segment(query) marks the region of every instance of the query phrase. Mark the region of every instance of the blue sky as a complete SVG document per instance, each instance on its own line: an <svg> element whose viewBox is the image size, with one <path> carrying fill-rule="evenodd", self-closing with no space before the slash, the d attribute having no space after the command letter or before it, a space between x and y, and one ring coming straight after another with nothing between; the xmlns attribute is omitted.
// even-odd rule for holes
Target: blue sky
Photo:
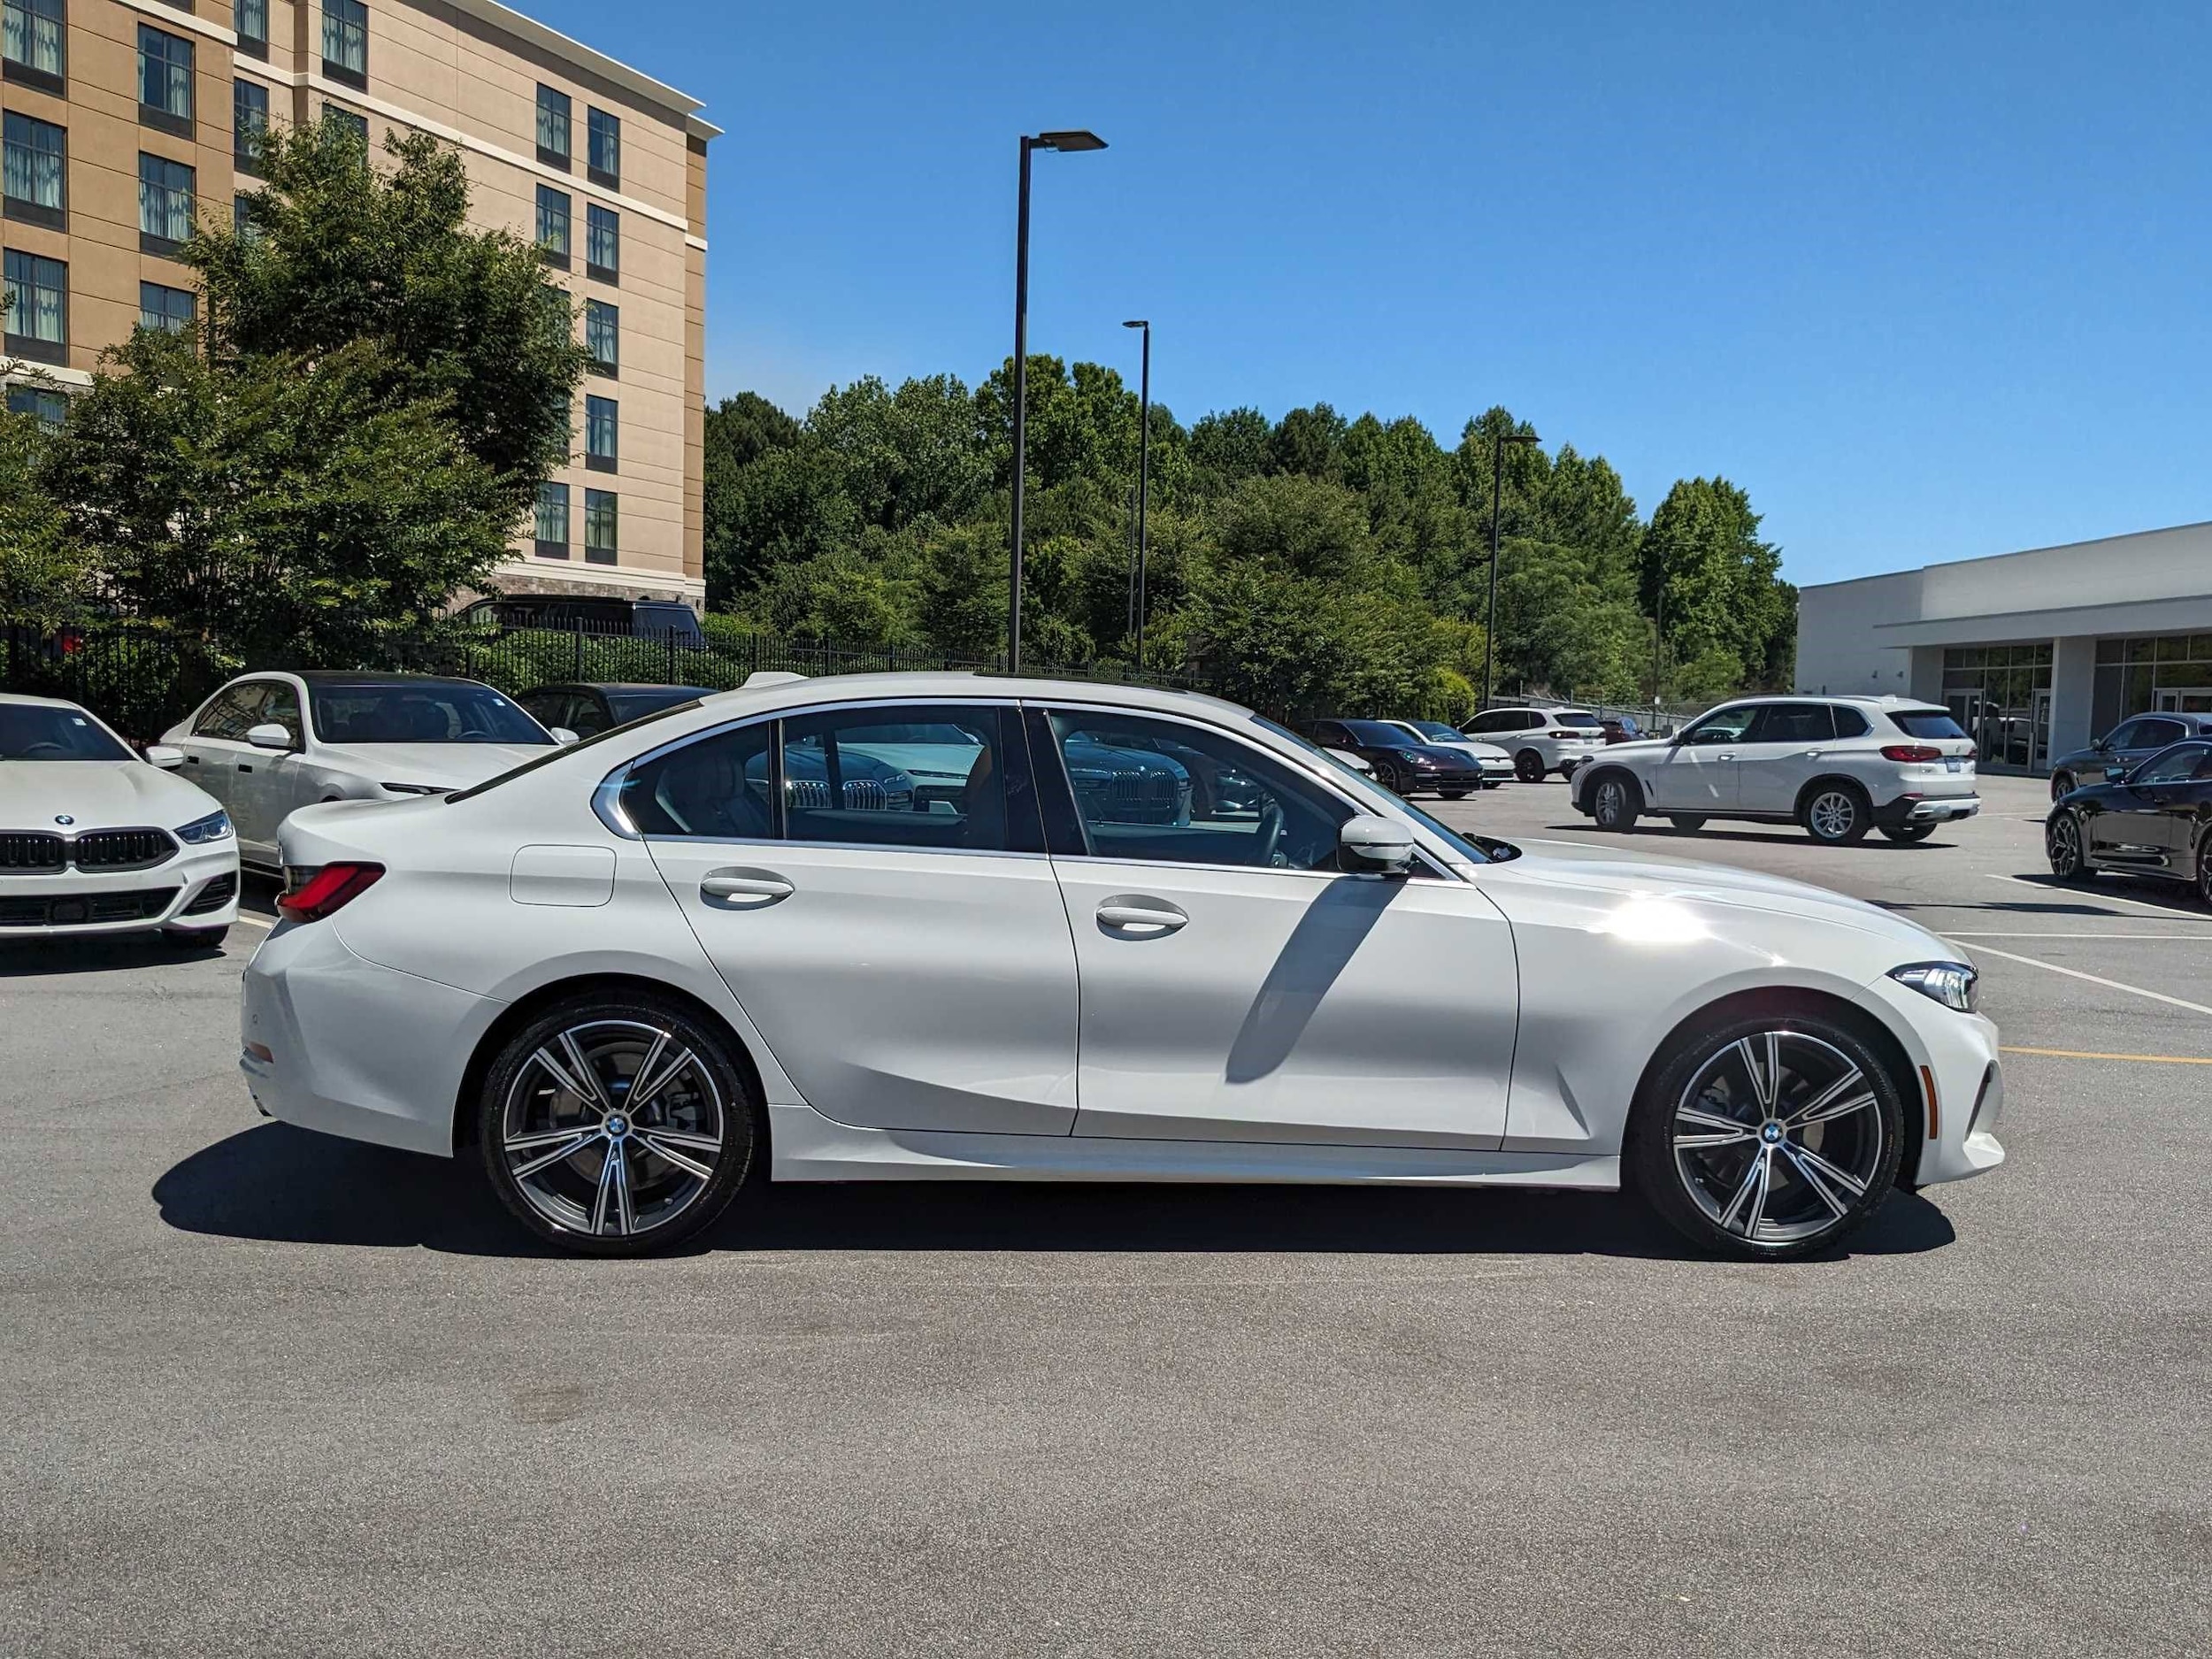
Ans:
<svg viewBox="0 0 2212 1659"><path fill-rule="evenodd" d="M972 384L1010 351L1015 141L1022 130L1090 126L1110 142L1104 154L1039 157L1033 225L1032 349L1136 368L1131 315L1155 320L1155 393L1182 418L1248 403L1273 414L1310 401L1420 418L1449 443L1468 415L1502 402L1555 442L1609 457L1647 512L1677 476L1719 472L1747 488L1798 582L2212 518L2212 143L2207 143L2212 11L2200 4L1244 4L737 5L673 0L610 12L580 0L521 0L534 14L702 97L726 134L710 151L710 395L752 388L799 411L832 382L952 370Z"/></svg>

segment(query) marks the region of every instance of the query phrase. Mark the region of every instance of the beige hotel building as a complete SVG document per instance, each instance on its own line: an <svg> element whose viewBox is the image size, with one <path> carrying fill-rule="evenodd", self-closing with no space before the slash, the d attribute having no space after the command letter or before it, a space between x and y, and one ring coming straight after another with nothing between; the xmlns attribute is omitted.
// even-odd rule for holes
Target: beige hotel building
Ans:
<svg viewBox="0 0 2212 1659"><path fill-rule="evenodd" d="M359 125L377 157L388 128L420 129L457 148L470 173L476 219L538 242L575 303L595 365L577 396L575 450L495 580L503 591L572 591L702 601L706 146L718 130L699 119L699 102L491 0L0 0L0 109L4 111L0 225L8 303L0 371L12 408L53 418L70 385L87 385L101 352L138 326L181 326L196 314L192 274L172 257L196 214L232 213L236 193L253 188L251 135L261 127L335 118Z"/></svg>

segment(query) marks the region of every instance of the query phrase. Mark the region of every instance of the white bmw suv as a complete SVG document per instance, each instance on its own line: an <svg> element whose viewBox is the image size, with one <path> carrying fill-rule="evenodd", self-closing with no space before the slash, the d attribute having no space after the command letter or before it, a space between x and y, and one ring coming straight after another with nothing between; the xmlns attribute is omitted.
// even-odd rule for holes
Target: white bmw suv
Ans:
<svg viewBox="0 0 2212 1659"><path fill-rule="evenodd" d="M1943 708L1895 697L1767 697L1724 703L1686 726L1671 740L1616 744L1572 778L1574 806L1605 830L1627 831L1640 815L1664 816L1680 831L1694 831L1715 818L1800 823L1816 841L1834 844L1855 841L1874 828L1898 843L1923 841L1940 824L1978 813L1974 744Z"/></svg>
<svg viewBox="0 0 2212 1659"><path fill-rule="evenodd" d="M1524 782L1540 782L1553 770L1571 780L1577 768L1607 749L1609 744L1601 724L1594 713L1565 707L1505 707L1483 710L1461 728L1468 737L1503 749L1514 757L1516 776Z"/></svg>

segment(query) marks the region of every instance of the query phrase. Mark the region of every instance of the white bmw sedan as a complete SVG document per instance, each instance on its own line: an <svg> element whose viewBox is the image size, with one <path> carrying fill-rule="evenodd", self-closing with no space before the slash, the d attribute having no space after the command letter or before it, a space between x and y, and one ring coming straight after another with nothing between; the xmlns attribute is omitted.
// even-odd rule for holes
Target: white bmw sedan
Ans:
<svg viewBox="0 0 2212 1659"><path fill-rule="evenodd" d="M229 682L164 737L182 754L185 773L218 798L234 823L246 864L277 870L277 828L296 805L344 799L393 800L466 787L511 769L573 734L552 733L495 688L471 680L405 674L306 671L253 673Z"/></svg>
<svg viewBox="0 0 2212 1659"><path fill-rule="evenodd" d="M295 1125L480 1164L513 1216L549 1240L604 1256L664 1247L707 1224L758 1168L776 1180L965 1179L1353 1182L1613 1189L1627 1184L1700 1244L1763 1258L1823 1248L1855 1229L1894 1187L1967 1178L2000 1163L1998 1042L1974 1007L1975 971L1942 941L1894 915L1818 889L1717 867L1542 858L1454 833L1248 710L1188 693L944 674L829 678L721 694L619 728L451 797L303 807L282 828L283 917L245 976L242 1067L262 1109ZM894 787L879 758L918 726L962 734L965 774L927 792ZM1101 751L1170 753L1198 780L1187 816L1078 758Z"/></svg>
<svg viewBox="0 0 2212 1659"><path fill-rule="evenodd" d="M228 818L216 800L169 772L182 762L176 751L156 747L142 760L124 740L85 709L65 701L0 695L0 938L157 931L178 944L219 947L236 916L239 890L238 847Z"/></svg>

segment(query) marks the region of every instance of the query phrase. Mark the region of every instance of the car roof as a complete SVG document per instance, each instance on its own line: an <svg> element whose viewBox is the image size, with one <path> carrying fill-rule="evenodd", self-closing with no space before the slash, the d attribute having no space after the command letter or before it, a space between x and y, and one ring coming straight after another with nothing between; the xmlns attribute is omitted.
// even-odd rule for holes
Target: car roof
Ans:
<svg viewBox="0 0 2212 1659"><path fill-rule="evenodd" d="M579 691L620 695L669 693L700 698L718 695L716 688L695 686L665 684L659 682L550 682L528 687L521 695L533 695L547 692L571 692Z"/></svg>
<svg viewBox="0 0 2212 1659"><path fill-rule="evenodd" d="M81 705L65 699L51 698L27 694L10 693L0 693L0 703L18 705L67 709L83 711Z"/></svg>
<svg viewBox="0 0 2212 1659"><path fill-rule="evenodd" d="M902 671L798 678L711 694L703 701L718 709L765 710L833 702L969 700L980 697L1069 703L1105 703L1170 714L1203 714L1240 722L1256 718L1250 709L1197 692L1120 682L1062 680L970 672Z"/></svg>

